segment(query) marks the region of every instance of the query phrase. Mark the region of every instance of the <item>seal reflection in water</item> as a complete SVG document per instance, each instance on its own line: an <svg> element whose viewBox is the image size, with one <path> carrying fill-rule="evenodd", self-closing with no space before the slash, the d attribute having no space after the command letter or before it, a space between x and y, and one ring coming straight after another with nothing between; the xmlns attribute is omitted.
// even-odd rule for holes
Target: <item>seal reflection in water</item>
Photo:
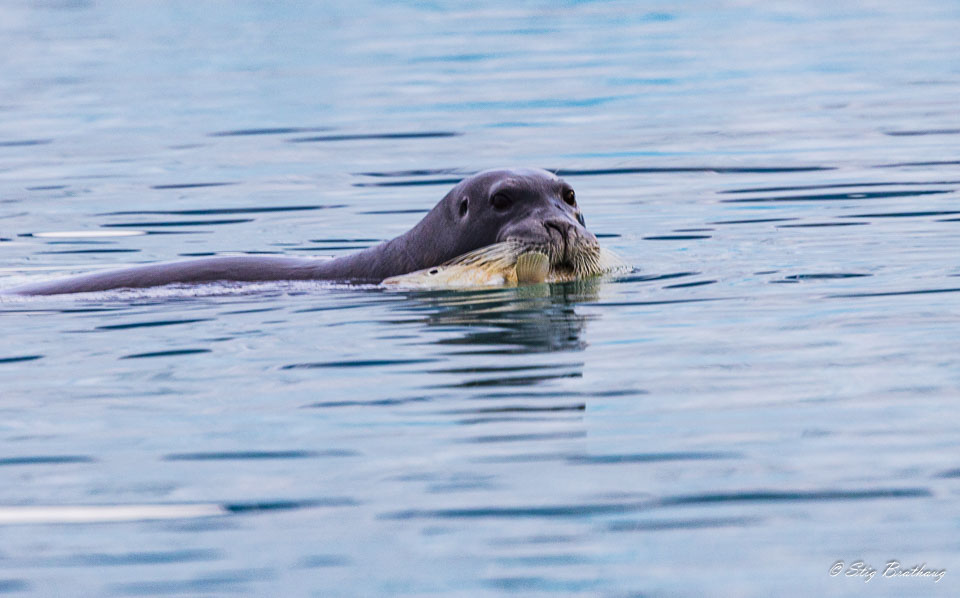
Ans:
<svg viewBox="0 0 960 598"><path fill-rule="evenodd" d="M358 253L329 260L263 256L219 257L146 265L38 283L12 289L8 293L27 295L47 295L200 283L323 280L362 283L384 283L390 286L449 287L504 285L572 280L603 273L622 266L614 255L600 248L595 236L587 230L574 191L567 182L547 171L536 169L501 169L481 172L460 182L417 224L405 234Z"/></svg>

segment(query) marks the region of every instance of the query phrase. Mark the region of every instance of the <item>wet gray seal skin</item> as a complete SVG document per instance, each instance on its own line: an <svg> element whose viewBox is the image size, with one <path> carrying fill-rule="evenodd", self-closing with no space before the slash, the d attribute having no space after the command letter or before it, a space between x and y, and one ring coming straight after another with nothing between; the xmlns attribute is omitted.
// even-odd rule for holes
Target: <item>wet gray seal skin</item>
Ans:
<svg viewBox="0 0 960 598"><path fill-rule="evenodd" d="M5 293L23 295L49 295L101 291L124 288L143 288L174 284L206 283L222 281L242 282L322 280L377 284L386 278L436 266L470 251L502 241L517 240L539 247L549 255L553 265L572 264L578 251L598 247L596 237L586 229L572 187L549 171L537 169L500 169L481 172L460 182L416 225L405 234L360 252L330 260L262 256L217 257L139 266L37 283L10 289Z"/></svg>

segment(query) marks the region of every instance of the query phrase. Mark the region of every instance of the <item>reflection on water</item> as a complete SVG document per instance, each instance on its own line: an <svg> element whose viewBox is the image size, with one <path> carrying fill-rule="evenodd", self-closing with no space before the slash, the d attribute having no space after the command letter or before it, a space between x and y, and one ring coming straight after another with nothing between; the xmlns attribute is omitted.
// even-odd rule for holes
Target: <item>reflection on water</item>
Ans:
<svg viewBox="0 0 960 598"><path fill-rule="evenodd" d="M250 595L255 596L848 596L861 587L876 597L955 596L955 519L958 372L957 155L957 6L942 2L843 4L693 3L652 5L582 2L549 8L509 3L234 3L227 12L196 4L103 2L7 2L0 13L0 288L69 273L193 256L242 254L343 255L403 233L463 177L491 166L549 167L574 185L592 231L638 270L606 280L465 292L401 292L315 283L189 286L69 297L0 298L0 594L16 596ZM857 561L947 568L943 580L830 577L831 563Z"/></svg>
<svg viewBox="0 0 960 598"><path fill-rule="evenodd" d="M455 336L438 340L438 344L452 346L443 352L449 355L496 355L570 351L579 351L586 347L582 335L587 319L577 314L574 306L579 302L596 300L601 283L598 278L559 284L543 284L504 289L457 292L445 292L441 291L406 293L408 300L397 309L401 314L422 317L416 321L427 327L456 331Z"/></svg>

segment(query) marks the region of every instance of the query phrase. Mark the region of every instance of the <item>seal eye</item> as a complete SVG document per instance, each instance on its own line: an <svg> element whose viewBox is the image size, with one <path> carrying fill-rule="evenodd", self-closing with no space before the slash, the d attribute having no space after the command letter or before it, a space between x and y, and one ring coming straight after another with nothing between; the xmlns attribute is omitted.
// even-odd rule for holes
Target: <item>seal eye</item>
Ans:
<svg viewBox="0 0 960 598"><path fill-rule="evenodd" d="M508 196L502 193L498 193L491 198L491 202L494 208L498 210L506 210L512 206L513 202Z"/></svg>
<svg viewBox="0 0 960 598"><path fill-rule="evenodd" d="M575 193L572 189L568 189L563 192L563 198L564 202L571 206L575 206L576 204Z"/></svg>
<svg viewBox="0 0 960 598"><path fill-rule="evenodd" d="M461 218L465 216L467 212L468 208L468 198L462 198L459 204L459 214Z"/></svg>

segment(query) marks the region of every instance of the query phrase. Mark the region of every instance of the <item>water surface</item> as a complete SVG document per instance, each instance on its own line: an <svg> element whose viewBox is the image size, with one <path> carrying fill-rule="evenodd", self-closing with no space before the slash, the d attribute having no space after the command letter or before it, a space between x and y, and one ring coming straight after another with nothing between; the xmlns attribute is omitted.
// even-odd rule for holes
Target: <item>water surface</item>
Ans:
<svg viewBox="0 0 960 598"><path fill-rule="evenodd" d="M590 230L639 269L613 280L463 292L400 292L319 284L267 284L0 301L0 594L41 596L266 595L280 596L850 596L955 595L960 565L957 537L960 280L959 11L953 3L531 3L155 3L53 1L6 3L0 13L0 285L181 257L244 253L328 256L356 251L408 230L458 179L485 168L514 165L554 168L576 188ZM948 570L943 580L830 577L831 564L861 560L880 569L890 560Z"/></svg>

